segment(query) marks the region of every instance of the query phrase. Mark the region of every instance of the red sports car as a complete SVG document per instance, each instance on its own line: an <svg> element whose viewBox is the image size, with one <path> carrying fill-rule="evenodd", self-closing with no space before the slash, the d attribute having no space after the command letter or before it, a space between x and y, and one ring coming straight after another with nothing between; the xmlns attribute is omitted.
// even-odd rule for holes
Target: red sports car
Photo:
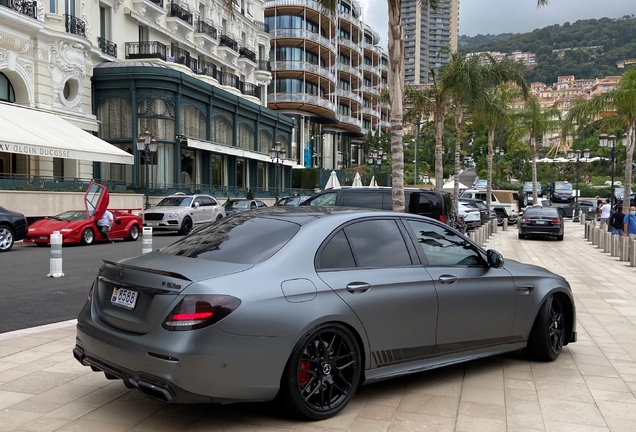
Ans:
<svg viewBox="0 0 636 432"><path fill-rule="evenodd" d="M32 242L39 246L46 246L50 241L50 236L54 231L58 231L62 234L63 244L70 244L74 243L91 244L96 241L106 240L97 227L97 221L101 218L109 203L108 189L104 186L91 181L84 198L85 210L77 210L67 211L57 215L40 220L30 225L24 242ZM114 220L109 236L113 239L122 239L134 241L138 239L142 222L142 218L132 213L134 209L111 209Z"/></svg>

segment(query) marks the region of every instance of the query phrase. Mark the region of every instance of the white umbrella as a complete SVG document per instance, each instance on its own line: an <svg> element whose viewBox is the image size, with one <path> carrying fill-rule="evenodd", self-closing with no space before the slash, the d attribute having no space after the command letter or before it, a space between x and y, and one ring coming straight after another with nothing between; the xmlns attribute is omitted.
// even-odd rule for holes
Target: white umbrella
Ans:
<svg viewBox="0 0 636 432"><path fill-rule="evenodd" d="M357 171L352 184L352 187L356 188L359 187L363 187L363 186L360 175Z"/></svg>
<svg viewBox="0 0 636 432"><path fill-rule="evenodd" d="M454 181L450 182L449 182L443 185L443 189L454 189ZM460 182L459 183L459 189L469 189L468 186L465 185Z"/></svg>
<svg viewBox="0 0 636 432"><path fill-rule="evenodd" d="M373 176L370 182L369 187L378 187L378 185L375 179L375 176Z"/></svg>
<svg viewBox="0 0 636 432"><path fill-rule="evenodd" d="M330 175L329 179L324 189L337 189L341 188L341 186L338 179L335 171L332 171Z"/></svg>

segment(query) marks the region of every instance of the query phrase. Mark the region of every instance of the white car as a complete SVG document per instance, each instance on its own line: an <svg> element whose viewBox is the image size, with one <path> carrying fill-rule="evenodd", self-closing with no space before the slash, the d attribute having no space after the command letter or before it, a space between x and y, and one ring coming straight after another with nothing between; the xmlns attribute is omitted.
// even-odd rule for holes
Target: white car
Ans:
<svg viewBox="0 0 636 432"><path fill-rule="evenodd" d="M460 202L458 205L458 212L459 216L463 218L466 225L468 229L476 228L481 225L481 216L479 210L468 206Z"/></svg>
<svg viewBox="0 0 636 432"><path fill-rule="evenodd" d="M212 222L222 218L226 216L225 208L213 197L208 195L186 195L182 193L179 193L169 196L160 201L155 207L143 211L139 214L143 219L143 225L158 230L178 231L182 234L188 235L195 225Z"/></svg>

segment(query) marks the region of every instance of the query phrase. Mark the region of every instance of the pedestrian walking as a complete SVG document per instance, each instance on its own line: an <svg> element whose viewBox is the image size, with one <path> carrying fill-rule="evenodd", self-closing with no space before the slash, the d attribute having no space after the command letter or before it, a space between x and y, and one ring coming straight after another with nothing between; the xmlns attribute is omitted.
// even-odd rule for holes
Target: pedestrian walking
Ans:
<svg viewBox="0 0 636 432"><path fill-rule="evenodd" d="M629 210L629 214L625 215L624 220L623 233L623 237L627 237L636 236L636 206L631 206Z"/></svg>
<svg viewBox="0 0 636 432"><path fill-rule="evenodd" d="M598 221L600 216L600 209L603 204L603 202L598 195L595 197L596 201L595 220Z"/></svg>
<svg viewBox="0 0 636 432"><path fill-rule="evenodd" d="M610 217L609 224L613 229L613 234L615 235L622 236L623 234L624 221L625 215L622 211L622 206L616 205L614 213Z"/></svg>
<svg viewBox="0 0 636 432"><path fill-rule="evenodd" d="M611 207L610 200L606 199L605 203L601 206L600 210L601 214L600 223L600 229L603 230L609 219L611 214Z"/></svg>
<svg viewBox="0 0 636 432"><path fill-rule="evenodd" d="M109 242L112 244L115 242L109 237L109 232L112 228L114 220L112 213L106 210L102 216L100 220L98 220L97 225L100 231Z"/></svg>

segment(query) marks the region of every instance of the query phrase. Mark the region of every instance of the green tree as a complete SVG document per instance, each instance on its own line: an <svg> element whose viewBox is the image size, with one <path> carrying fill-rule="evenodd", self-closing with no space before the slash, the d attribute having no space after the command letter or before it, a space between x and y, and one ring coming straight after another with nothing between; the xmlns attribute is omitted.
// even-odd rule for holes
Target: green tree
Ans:
<svg viewBox="0 0 636 432"><path fill-rule="evenodd" d="M621 127L626 129L627 141L625 152L625 178L624 182L625 192L623 199L623 209L626 213L629 209L632 178L634 145L636 140L636 70L627 70L616 87L608 92L594 97L588 100L582 99L577 100L571 108L566 119L565 130L572 130L574 123L583 124L590 119L602 117L601 124L604 129Z"/></svg>

